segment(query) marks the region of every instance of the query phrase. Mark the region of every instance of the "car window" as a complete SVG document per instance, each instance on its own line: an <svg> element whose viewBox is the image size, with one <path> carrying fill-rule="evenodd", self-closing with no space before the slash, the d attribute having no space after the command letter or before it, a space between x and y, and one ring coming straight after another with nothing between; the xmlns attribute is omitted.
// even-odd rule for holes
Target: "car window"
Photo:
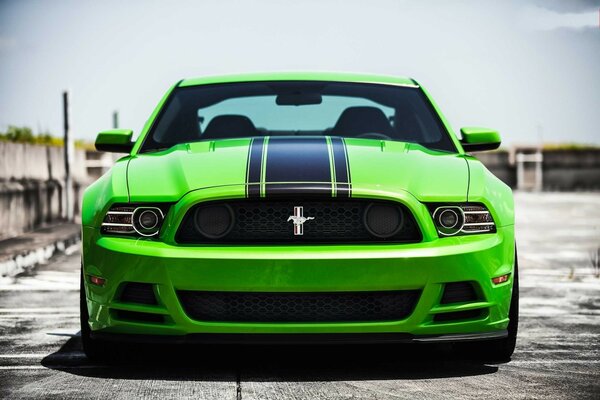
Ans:
<svg viewBox="0 0 600 400"><path fill-rule="evenodd" d="M232 98L207 107L198 109L197 113L201 130L208 125L215 116L224 115L241 114L249 117L255 126L269 130L295 130L304 131L324 130L335 125L342 112L349 107L358 106L378 107L391 122L394 115L394 109L377 103L368 99L353 97L323 95L321 104L309 104L301 106L276 106L276 96L259 96Z"/></svg>
<svg viewBox="0 0 600 400"><path fill-rule="evenodd" d="M216 84L177 88L161 111L142 146L142 151L164 148L181 143L208 140L262 136L281 136L324 135L357 138L390 140L418 143L430 148L448 151L456 151L452 141L440 122L439 118L419 88L389 85L339 82L279 81Z"/></svg>

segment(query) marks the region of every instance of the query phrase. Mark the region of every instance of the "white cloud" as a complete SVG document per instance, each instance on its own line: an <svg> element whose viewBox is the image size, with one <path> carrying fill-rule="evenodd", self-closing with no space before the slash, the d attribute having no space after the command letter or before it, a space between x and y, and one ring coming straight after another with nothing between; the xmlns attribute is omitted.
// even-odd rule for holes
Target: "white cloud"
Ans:
<svg viewBox="0 0 600 400"><path fill-rule="evenodd" d="M532 6L526 6L519 16L519 21L525 28L533 30L577 29L595 28L600 30L599 22L599 10L589 11L578 13L561 13L538 7Z"/></svg>

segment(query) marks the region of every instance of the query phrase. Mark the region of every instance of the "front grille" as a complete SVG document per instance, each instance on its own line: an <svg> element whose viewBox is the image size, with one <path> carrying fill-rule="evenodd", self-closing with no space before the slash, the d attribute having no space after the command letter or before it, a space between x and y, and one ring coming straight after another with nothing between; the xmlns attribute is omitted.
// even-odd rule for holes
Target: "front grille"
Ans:
<svg viewBox="0 0 600 400"><path fill-rule="evenodd" d="M202 203L191 208L184 218L176 236L177 243L192 243L196 244L211 243L233 244L240 243L263 243L267 244L288 243L357 243L420 242L421 233L411 212L404 206L396 202L378 201L367 199L341 199L331 198L320 200L310 198L305 200L299 199L268 199L256 200L252 199ZM370 210L377 210L373 205L396 206L402 217L393 219L402 225L397 231L385 226L384 235L389 232L387 236L382 236L378 226L370 226L378 229L368 229L367 224L373 223L373 218L366 218L364 214ZM293 221L289 220L299 206L303 208L303 217L313 217L302 225L300 234L295 230ZM208 206L224 206L219 212L204 212ZM199 224L207 224L200 228ZM380 213L384 218L386 214Z"/></svg>
<svg viewBox="0 0 600 400"><path fill-rule="evenodd" d="M411 314L420 296L421 290L405 290L401 291L355 292L315 292L311 293L219 292L193 291L178 291L178 297L187 315L195 320L204 321L237 322L342 322L391 321L404 319Z"/></svg>

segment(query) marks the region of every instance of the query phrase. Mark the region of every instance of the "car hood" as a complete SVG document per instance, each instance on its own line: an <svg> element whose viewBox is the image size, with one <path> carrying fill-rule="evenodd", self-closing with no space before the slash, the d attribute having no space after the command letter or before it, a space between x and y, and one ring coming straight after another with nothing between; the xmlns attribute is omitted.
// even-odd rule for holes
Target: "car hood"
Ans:
<svg viewBox="0 0 600 400"><path fill-rule="evenodd" d="M139 154L131 158L128 167L128 184L131 201L176 201L190 191L221 186L235 185L237 189L231 189L231 196L256 196L287 193L296 194L317 192L340 197L393 193L405 190L421 201L466 201L469 176L467 163L461 155L428 149L418 144L367 139L344 139L332 137L272 137L268 138L257 138L229 139L182 144L160 152Z"/></svg>

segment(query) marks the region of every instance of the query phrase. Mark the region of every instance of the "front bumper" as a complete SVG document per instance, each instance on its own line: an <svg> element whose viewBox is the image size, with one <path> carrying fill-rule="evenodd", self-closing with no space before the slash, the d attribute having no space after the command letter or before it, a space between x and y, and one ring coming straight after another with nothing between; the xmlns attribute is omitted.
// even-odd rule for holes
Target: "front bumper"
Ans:
<svg viewBox="0 0 600 400"><path fill-rule="evenodd" d="M437 239L414 244L388 245L241 246L178 246L156 241L102 236L96 228L83 227L83 262L90 327L96 337L125 334L159 336L176 336L185 341L215 333L214 339L243 334L249 339L258 334L297 335L327 334L342 335L369 334L395 338L399 341L441 341L480 338L504 337L507 324L512 286L512 274L508 282L498 285L492 284L491 277L512 273L514 262L514 226L499 227L497 233ZM177 297L176 290L277 292L387 291L421 289L422 293L411 316L397 321L372 322L300 323L256 323L210 322L193 320L186 315ZM121 302L115 298L122 282L142 282L154 285L159 304L154 306ZM445 282L474 281L480 293L480 301L440 304ZM116 316L116 310L162 315L165 319L160 323L125 320ZM433 321L436 314L471 310L482 309L479 317L457 321ZM103 287L92 285L87 279L90 274L107 279Z"/></svg>

